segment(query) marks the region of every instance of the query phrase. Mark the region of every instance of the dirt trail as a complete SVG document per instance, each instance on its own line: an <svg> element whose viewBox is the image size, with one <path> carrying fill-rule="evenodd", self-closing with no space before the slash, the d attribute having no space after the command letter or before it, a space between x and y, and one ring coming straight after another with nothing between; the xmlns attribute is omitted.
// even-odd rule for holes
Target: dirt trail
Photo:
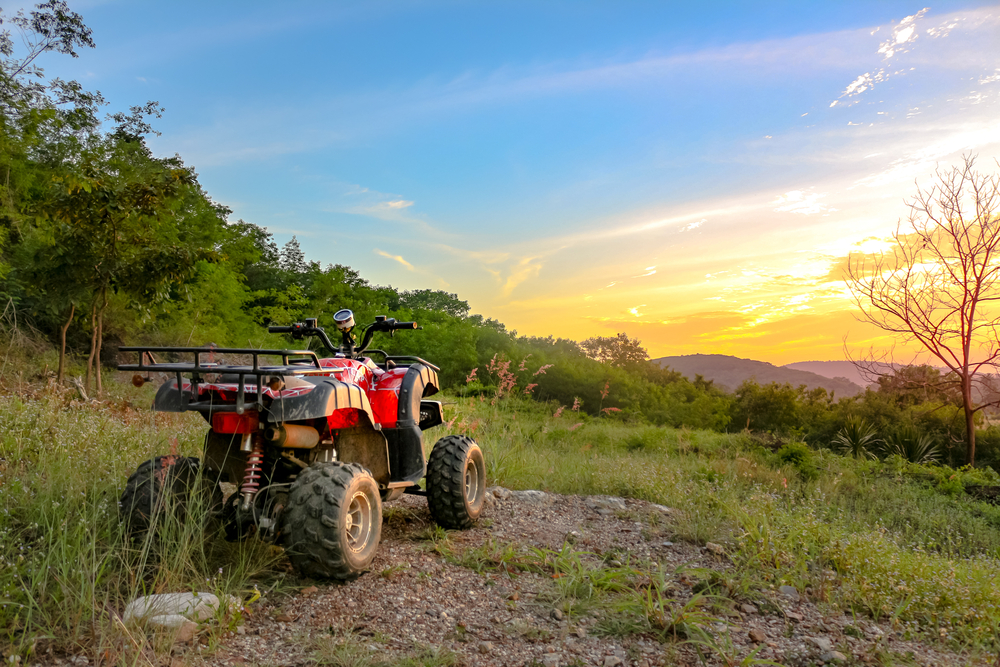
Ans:
<svg viewBox="0 0 1000 667"><path fill-rule="evenodd" d="M207 661L210 665L303 665L318 658L327 664L398 664L408 657L423 659L409 664L555 667L572 665L635 666L702 664L694 645L659 641L655 636L626 633L626 615L613 609L593 609L587 614L566 613L557 600L552 573L516 573L491 568L481 573L454 563L434 550L433 527L423 498L406 496L386 506L382 542L371 572L351 583L334 585L304 582L301 594L279 601L263 600L238 634L228 638ZM491 496L479 526L470 531L448 533L448 546L455 555L491 542L559 550L568 540L592 562L611 567L655 563L674 575L668 596L686 602L705 575L681 566L725 571L733 567L719 547L702 548L671 538L669 509L641 501L602 497L559 496L537 492L511 492L501 489ZM794 601L794 590L753 592L754 600L731 600L725 609L715 608L707 627L736 664L760 646L756 657L787 665L848 664L882 664L888 658L926 665L967 665L969 659L895 637L887 627L834 612L824 613L804 595ZM720 652L707 656L707 664L726 664Z"/></svg>

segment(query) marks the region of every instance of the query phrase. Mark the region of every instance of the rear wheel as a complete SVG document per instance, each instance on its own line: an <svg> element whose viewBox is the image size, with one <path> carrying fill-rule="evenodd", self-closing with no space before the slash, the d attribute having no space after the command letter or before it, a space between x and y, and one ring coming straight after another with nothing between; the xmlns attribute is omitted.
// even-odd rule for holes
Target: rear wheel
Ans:
<svg viewBox="0 0 1000 667"><path fill-rule="evenodd" d="M300 474L290 488L288 506L284 514L284 531L287 551L293 564L301 574L312 578L348 580L356 578L365 571L373 559L380 539L382 520L381 501L378 486L368 471L358 464L334 462L312 465Z"/></svg>
<svg viewBox="0 0 1000 667"><path fill-rule="evenodd" d="M457 529L471 528L479 517L483 508L486 486L485 460L482 451L473 439L463 435L452 435L441 439L436 443L429 458L426 480L428 503L432 518L444 528Z"/></svg>
<svg viewBox="0 0 1000 667"><path fill-rule="evenodd" d="M120 516L128 531L134 535L140 535L157 526L159 522L172 518L182 524L195 516L206 523L217 514L222 504L222 494L218 484L203 473L198 458L167 455L144 461L129 478L119 502Z"/></svg>

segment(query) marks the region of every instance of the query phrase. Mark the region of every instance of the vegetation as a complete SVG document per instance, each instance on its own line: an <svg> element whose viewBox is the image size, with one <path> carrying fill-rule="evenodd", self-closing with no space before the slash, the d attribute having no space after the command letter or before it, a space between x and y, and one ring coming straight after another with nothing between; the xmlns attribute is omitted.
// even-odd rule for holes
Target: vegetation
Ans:
<svg viewBox="0 0 1000 667"><path fill-rule="evenodd" d="M1000 283L1000 175L991 175L976 171L974 156L966 156L962 166L939 171L932 187L919 190L909 204L910 214L905 227L901 225L894 236L893 252L872 258L855 258L849 265L847 281L864 320L908 342L917 343L951 372L941 379L959 394L965 420L966 464L974 465L976 449L976 413L990 405L975 395L977 386L1000 359L1000 340L997 333L1000 316L991 306ZM873 354L867 361L873 367L877 362Z"/></svg>
<svg viewBox="0 0 1000 667"><path fill-rule="evenodd" d="M307 261L295 238L280 249L267 231L215 204L180 158L156 158L144 141L161 109L154 101L100 120L101 97L74 82L48 81L33 63L46 50L70 55L93 46L89 29L59 0L8 20L20 39L0 33L0 296L6 304L0 396L0 651L29 657L48 649L83 650L125 662L150 648L147 639L127 633L116 616L126 600L142 593L211 587L245 600L282 584L281 553L259 543L228 545L203 521L173 522L168 515L155 541L129 542L119 526L116 503L125 480L138 463L159 453L198 455L205 427L198 416L153 414L147 410L153 389L103 382L101 368L115 366L121 344L284 346L289 342L265 333L264 327L316 317L328 327L336 310L351 307L360 323L382 314L422 323L424 331L383 341L388 353L420 355L440 364L448 397L446 433L467 433L483 444L492 480L509 487L643 498L676 509L668 524L656 527L687 541L721 543L736 566L727 595L763 600L772 588L789 583L836 608L889 621L904 635L935 638L960 646L990 647L1000 624L1000 595L993 583L1000 572L1000 509L972 494L1000 485L1000 433L969 400L970 367L951 364L949 374L924 366L897 368L860 396L836 400L824 390L747 381L732 394L650 363L641 342L622 334L581 341L519 336L499 322L475 314L456 294L373 285L348 266ZM519 555L513 547L497 546L501 556L556 573L560 595L572 604L616 604L636 632L716 642L696 629L712 619L699 605L674 599L624 566L596 570L574 551ZM63 381L65 375L94 378L100 402L81 400ZM332 639L322 660L335 663L344 644ZM239 620L235 612L215 619L220 635Z"/></svg>

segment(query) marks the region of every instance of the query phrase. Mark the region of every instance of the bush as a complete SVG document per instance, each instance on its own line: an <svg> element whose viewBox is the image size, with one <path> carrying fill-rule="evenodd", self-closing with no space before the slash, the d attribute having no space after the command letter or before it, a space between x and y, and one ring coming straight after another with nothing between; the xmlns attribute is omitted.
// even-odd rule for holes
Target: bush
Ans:
<svg viewBox="0 0 1000 667"><path fill-rule="evenodd" d="M854 416L847 420L845 425L837 434L831 443L831 448L839 453L859 459L875 458L875 451L882 445L875 427L865 420Z"/></svg>
<svg viewBox="0 0 1000 667"><path fill-rule="evenodd" d="M776 459L783 465L792 465L799 473L802 478L807 481L816 480L819 476L819 472L814 459L815 457L813 452L805 443L799 442L791 442L781 447L775 454Z"/></svg>

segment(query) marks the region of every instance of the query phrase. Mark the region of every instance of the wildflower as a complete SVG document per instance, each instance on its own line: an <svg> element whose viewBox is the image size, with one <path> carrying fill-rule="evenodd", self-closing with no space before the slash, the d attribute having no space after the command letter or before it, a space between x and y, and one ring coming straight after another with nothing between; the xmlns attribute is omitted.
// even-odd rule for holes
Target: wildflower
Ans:
<svg viewBox="0 0 1000 667"><path fill-rule="evenodd" d="M582 404L581 399L580 401L579 397L575 397L574 400L573 406L572 406L571 410L575 412L579 411Z"/></svg>
<svg viewBox="0 0 1000 667"><path fill-rule="evenodd" d="M561 406L557 409L553 415L553 418L560 418L566 406L562 405L559 405Z"/></svg>
<svg viewBox="0 0 1000 667"><path fill-rule="evenodd" d="M582 422L575 424L568 429L570 432L574 431L581 426L582 426Z"/></svg>
<svg viewBox="0 0 1000 667"><path fill-rule="evenodd" d="M621 408L613 407L602 408L601 412L606 413L616 412L620 412Z"/></svg>
<svg viewBox="0 0 1000 667"><path fill-rule="evenodd" d="M546 364L539 367L539 369L532 375L535 376L542 374L546 374L546 370L554 366L554 364Z"/></svg>
<svg viewBox="0 0 1000 667"><path fill-rule="evenodd" d="M606 398L609 392L609 388L610 382L608 381L605 385L600 395L602 400Z"/></svg>
<svg viewBox="0 0 1000 667"><path fill-rule="evenodd" d="M527 385L524 391L525 396L526 395L531 395L531 394L534 389L534 388L538 386L537 383L532 383Z"/></svg>
<svg viewBox="0 0 1000 667"><path fill-rule="evenodd" d="M466 384L468 384L477 379L476 376L478 368L477 366L475 369L474 367L468 376L467 376L466 380Z"/></svg>
<svg viewBox="0 0 1000 667"><path fill-rule="evenodd" d="M531 354L529 354L523 358L518 368L518 371L523 371L527 370L526 365L528 358L530 358Z"/></svg>

